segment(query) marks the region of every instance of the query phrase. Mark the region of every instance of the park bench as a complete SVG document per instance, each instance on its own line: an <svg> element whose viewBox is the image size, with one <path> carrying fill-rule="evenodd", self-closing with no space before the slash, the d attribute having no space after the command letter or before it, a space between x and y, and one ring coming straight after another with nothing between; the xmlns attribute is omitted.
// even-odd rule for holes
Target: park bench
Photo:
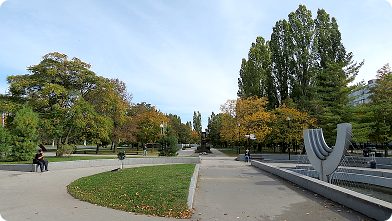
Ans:
<svg viewBox="0 0 392 221"><path fill-rule="evenodd" d="M129 155L138 155L138 151L126 151L126 154Z"/></svg>
<svg viewBox="0 0 392 221"><path fill-rule="evenodd" d="M81 152L85 154L90 153L97 154L98 153L96 149L75 149L73 153L75 154L79 152Z"/></svg>

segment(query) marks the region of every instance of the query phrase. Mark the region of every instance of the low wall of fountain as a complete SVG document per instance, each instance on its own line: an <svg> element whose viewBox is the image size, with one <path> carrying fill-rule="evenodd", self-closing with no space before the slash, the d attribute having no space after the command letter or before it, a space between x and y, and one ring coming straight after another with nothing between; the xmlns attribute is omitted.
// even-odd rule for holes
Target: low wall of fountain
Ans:
<svg viewBox="0 0 392 221"><path fill-rule="evenodd" d="M251 165L276 175L297 184L298 185L334 201L340 204L357 211L369 217L373 218L377 220L386 220L390 218L392 213L392 203L390 203L349 190L311 177L292 171L255 160L251 161Z"/></svg>

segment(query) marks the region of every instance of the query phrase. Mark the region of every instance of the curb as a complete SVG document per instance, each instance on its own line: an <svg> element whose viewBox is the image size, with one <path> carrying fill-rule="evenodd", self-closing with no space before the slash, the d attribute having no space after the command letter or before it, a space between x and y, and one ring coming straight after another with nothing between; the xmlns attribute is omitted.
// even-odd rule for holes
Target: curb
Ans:
<svg viewBox="0 0 392 221"><path fill-rule="evenodd" d="M188 199L187 203L189 208L192 209L193 203L196 187L198 175L199 170L200 166L200 164L196 164L195 167L195 169L192 177L190 183L188 198Z"/></svg>

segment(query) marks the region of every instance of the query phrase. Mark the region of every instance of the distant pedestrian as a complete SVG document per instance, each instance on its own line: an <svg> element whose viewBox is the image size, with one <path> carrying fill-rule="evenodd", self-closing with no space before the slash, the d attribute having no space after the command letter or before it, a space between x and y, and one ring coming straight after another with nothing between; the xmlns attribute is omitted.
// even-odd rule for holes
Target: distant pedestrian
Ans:
<svg viewBox="0 0 392 221"><path fill-rule="evenodd" d="M44 167L45 167L45 171L49 171L48 170L48 160L44 159L44 156L43 151L41 148L38 153L37 153L35 157L34 162L35 163L39 165L40 165L41 172L43 172L44 171Z"/></svg>
<svg viewBox="0 0 392 221"><path fill-rule="evenodd" d="M245 153L245 162L250 162L250 151L247 149Z"/></svg>
<svg viewBox="0 0 392 221"><path fill-rule="evenodd" d="M146 144L143 144L143 156L147 156L147 148Z"/></svg>

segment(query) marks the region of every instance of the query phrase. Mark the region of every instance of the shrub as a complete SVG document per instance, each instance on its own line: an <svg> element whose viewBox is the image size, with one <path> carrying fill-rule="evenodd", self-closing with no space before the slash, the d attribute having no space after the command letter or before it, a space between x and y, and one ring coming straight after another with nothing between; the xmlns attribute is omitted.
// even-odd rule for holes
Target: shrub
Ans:
<svg viewBox="0 0 392 221"><path fill-rule="evenodd" d="M35 152L35 148L37 147L38 142L36 142L38 135L37 130L39 122L38 114L33 111L31 107L24 105L20 109L16 111L15 116L10 124L8 128L11 133L11 156L15 161L31 160Z"/></svg>
<svg viewBox="0 0 392 221"><path fill-rule="evenodd" d="M161 148L159 150L159 156L174 156L178 155L178 150L179 150L177 146L178 140L174 134L174 132L169 126L166 131L166 134L160 138L159 143L161 144Z"/></svg>
<svg viewBox="0 0 392 221"><path fill-rule="evenodd" d="M76 147L74 144L65 144L67 145L62 145L60 149L59 147L56 151L56 156L64 156L68 157L75 151Z"/></svg>

